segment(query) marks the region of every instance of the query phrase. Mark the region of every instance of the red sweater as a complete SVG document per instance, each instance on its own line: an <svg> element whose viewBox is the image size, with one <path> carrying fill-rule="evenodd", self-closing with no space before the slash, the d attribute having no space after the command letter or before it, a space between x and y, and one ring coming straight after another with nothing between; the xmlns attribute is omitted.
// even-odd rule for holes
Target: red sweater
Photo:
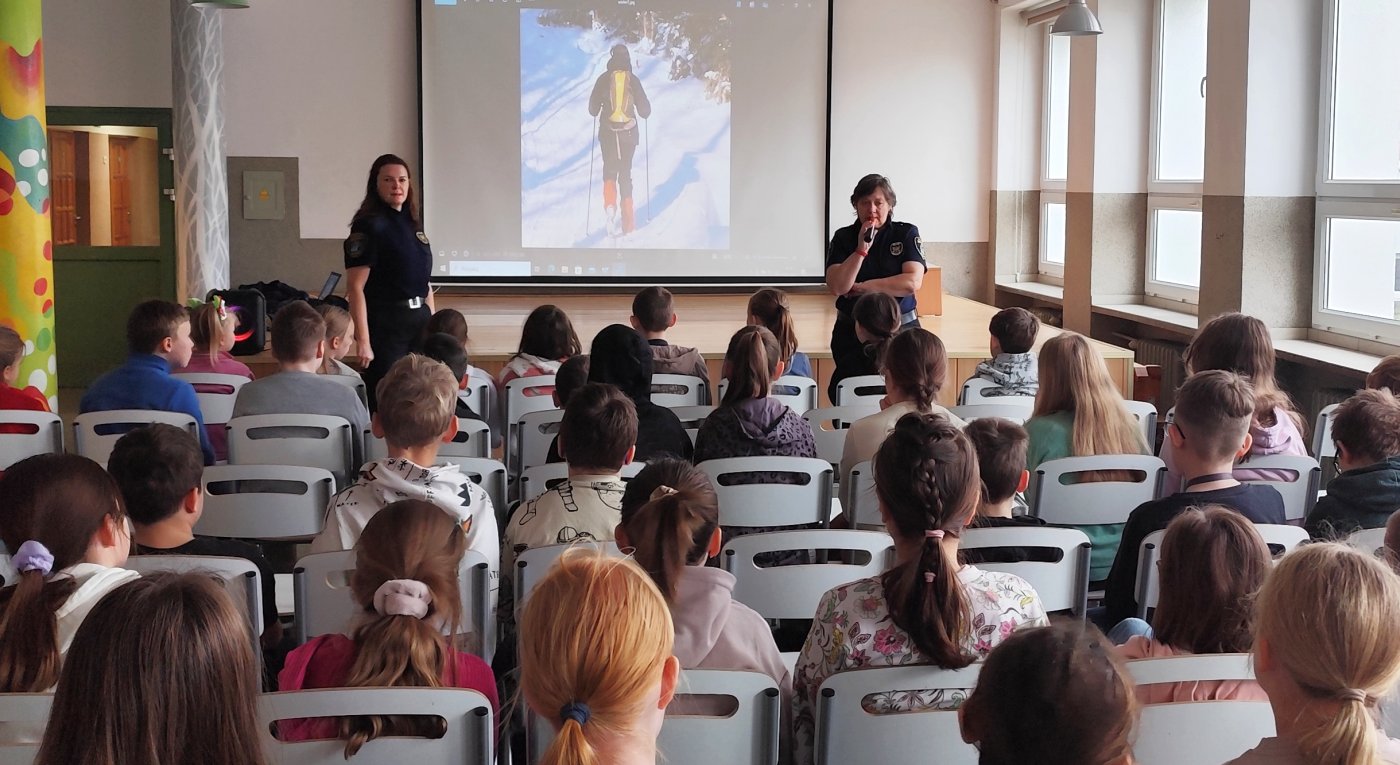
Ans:
<svg viewBox="0 0 1400 765"><path fill-rule="evenodd" d="M31 388L19 389L0 383L0 410L16 410L46 412L50 411L47 401L37 389ZM3 424L3 415L0 415L0 434L20 434L34 432L25 426L16 424Z"/></svg>

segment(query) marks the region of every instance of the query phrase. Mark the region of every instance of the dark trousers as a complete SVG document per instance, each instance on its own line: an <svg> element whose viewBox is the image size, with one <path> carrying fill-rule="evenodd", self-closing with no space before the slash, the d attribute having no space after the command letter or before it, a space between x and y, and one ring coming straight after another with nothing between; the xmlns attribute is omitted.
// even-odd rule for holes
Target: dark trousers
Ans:
<svg viewBox="0 0 1400 765"><path fill-rule="evenodd" d="M633 195L633 186L631 171L636 150L638 146L638 128L634 127L621 131L615 131L605 125L599 129L600 150L602 157L604 181L615 180L618 185L621 199L630 199Z"/></svg>
<svg viewBox="0 0 1400 765"><path fill-rule="evenodd" d="M406 302L397 304L372 304L368 306L368 322L374 359L361 375L367 388L368 407L371 412L377 410L376 387L395 362L410 352L431 315L426 304L416 309L407 308Z"/></svg>

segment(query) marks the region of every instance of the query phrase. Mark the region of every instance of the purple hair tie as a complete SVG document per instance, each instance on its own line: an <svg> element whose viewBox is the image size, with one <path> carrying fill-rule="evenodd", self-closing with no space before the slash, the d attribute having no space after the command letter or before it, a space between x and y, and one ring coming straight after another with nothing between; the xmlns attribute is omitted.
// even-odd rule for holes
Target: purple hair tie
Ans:
<svg viewBox="0 0 1400 765"><path fill-rule="evenodd" d="M41 543L32 539L23 543L12 557L12 564L16 571L22 574L31 571L37 571L46 578L52 571L54 558L50 551Z"/></svg>

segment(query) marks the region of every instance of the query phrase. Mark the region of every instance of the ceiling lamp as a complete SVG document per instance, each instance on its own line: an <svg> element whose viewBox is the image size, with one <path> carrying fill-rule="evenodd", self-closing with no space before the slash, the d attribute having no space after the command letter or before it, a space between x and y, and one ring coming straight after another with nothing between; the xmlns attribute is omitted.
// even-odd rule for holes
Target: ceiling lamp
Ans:
<svg viewBox="0 0 1400 765"><path fill-rule="evenodd" d="M1086 0L1069 0L1068 4L1053 23L1050 31L1051 35L1070 36L1102 35L1102 28L1099 21L1091 10L1086 6Z"/></svg>

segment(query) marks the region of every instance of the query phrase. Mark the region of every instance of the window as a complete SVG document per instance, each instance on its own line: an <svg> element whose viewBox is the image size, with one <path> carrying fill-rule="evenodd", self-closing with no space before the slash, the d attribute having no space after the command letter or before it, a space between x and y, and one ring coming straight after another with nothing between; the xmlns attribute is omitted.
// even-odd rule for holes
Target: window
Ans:
<svg viewBox="0 0 1400 765"><path fill-rule="evenodd" d="M1045 33L1044 81L1042 123L1040 238L1038 269L1040 274L1062 278L1065 259L1065 219L1066 211L1064 191L1068 168L1069 96L1070 82L1070 37L1050 35L1047 23Z"/></svg>
<svg viewBox="0 0 1400 765"><path fill-rule="evenodd" d="M1400 27L1400 4L1392 0L1329 0L1323 60L1320 139L1319 143L1315 289L1312 317L1313 328L1392 343L1400 343L1400 201L1400 99L1400 46L1394 45L1394 30Z"/></svg>
<svg viewBox="0 0 1400 765"><path fill-rule="evenodd" d="M1158 0L1156 7L1151 135L1151 176L1149 185L1146 295L1193 304L1197 301L1200 278L1201 240L1201 191L1204 169L1206 53L1209 0Z"/></svg>

